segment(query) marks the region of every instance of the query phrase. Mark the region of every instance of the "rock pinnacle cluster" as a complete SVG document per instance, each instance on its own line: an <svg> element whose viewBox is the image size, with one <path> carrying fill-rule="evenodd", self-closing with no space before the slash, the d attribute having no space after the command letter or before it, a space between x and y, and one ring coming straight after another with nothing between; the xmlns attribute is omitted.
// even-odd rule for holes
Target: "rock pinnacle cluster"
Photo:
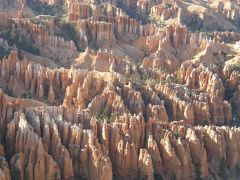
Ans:
<svg viewBox="0 0 240 180"><path fill-rule="evenodd" d="M80 0L0 0L0 180L161 180L232 179L240 179L240 0Z"/></svg>

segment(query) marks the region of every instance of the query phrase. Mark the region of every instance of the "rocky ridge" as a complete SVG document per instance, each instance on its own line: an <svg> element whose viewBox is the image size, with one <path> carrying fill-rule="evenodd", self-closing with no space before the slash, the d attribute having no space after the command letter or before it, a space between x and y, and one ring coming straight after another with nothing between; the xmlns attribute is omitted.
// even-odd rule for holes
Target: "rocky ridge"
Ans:
<svg viewBox="0 0 240 180"><path fill-rule="evenodd" d="M177 0L165 1L140 0L108 1L48 1L29 1L0 1L0 58L0 97L0 179L106 179L226 179L239 177L240 151L239 137L240 83L239 2L226 0L208 1L181 1Z"/></svg>

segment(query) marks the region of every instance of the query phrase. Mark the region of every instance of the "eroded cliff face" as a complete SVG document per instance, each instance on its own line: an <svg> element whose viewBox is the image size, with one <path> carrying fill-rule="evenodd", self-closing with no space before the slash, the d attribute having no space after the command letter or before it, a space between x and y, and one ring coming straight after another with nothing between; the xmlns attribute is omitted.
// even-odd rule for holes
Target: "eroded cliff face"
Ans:
<svg viewBox="0 0 240 180"><path fill-rule="evenodd" d="M229 123L232 119L232 108L230 102L234 104L234 99L229 100L225 98L225 93L229 91L237 94L239 72L228 69L228 75L226 68L216 73L201 65L198 67L194 65L187 65L187 61L183 63L175 75L163 77L166 80L160 80L154 87L150 84L143 86L133 83L131 79L123 77L112 69L112 71L104 73L84 70L68 69L49 69L25 60L21 62L17 60L17 52L12 52L9 57L1 62L1 77L7 84L4 88L9 90L16 96L20 96L25 93L41 101L45 101L53 105L62 105L69 108L88 109L91 114L109 116L113 114L121 115L126 112L133 114L137 114L141 113L148 118L150 117L155 118L164 117L165 122L170 121L183 120L191 124L220 124ZM182 83L180 84L172 84L174 80ZM141 70L137 74L141 77Z"/></svg>
<svg viewBox="0 0 240 180"><path fill-rule="evenodd" d="M235 168L239 165L239 150L237 140L239 135L240 129L235 127L231 128L226 126L186 126L186 122L182 121L167 123L163 121L149 118L146 122L142 114L137 115L125 114L117 117L115 121L111 124L99 121L87 112L75 109L71 109L64 107L49 106L41 107L29 107L30 101L11 98L1 92L1 125L1 132L5 132L0 136L6 139L6 144L2 146L1 157L6 156L10 163L9 166L2 158L1 163L2 174L1 178L5 179L10 178L10 173L13 179L23 179L27 178L32 179L39 178L50 179L54 178L59 179L79 178L79 177L91 179L112 179L114 175L121 179L129 179L140 178L153 179L159 177L166 179L176 178L179 179L191 179L195 177L207 178L213 175L218 175L220 171L228 171ZM73 116L68 118L70 111Z"/></svg>
<svg viewBox="0 0 240 180"><path fill-rule="evenodd" d="M180 66L179 71L172 75L162 76L165 81L162 80L155 84L142 85L132 79L126 78L113 70L109 72L103 72L72 69L50 69L26 60L18 61L17 52L12 51L8 58L1 61L0 71L1 81L6 83L4 91L11 91L13 96L21 96L18 92L26 93L36 100L9 97L1 90L0 96L1 122L1 135L2 153L1 168L3 172L0 178L27 179L71 179L75 178L100 179L112 179L116 177L123 179L151 179L158 178L169 179L173 178L180 179L208 178L214 176L220 177L222 172L226 178L230 175L237 176L238 166L240 161L238 143L240 129L236 127L215 126L232 123L232 109L237 103L239 90L238 86L239 72L227 66L223 69L208 69L198 63L190 65L185 62ZM226 91L231 91L235 95L228 101L225 96ZM141 68L135 70L141 78ZM177 80L182 84L173 84ZM216 44L214 48L223 47ZM198 60L204 62L204 57ZM40 178L39 174L44 174ZM208 49L212 48L208 45Z"/></svg>
<svg viewBox="0 0 240 180"><path fill-rule="evenodd" d="M88 179L93 180L130 179L167 179L238 179L240 163L240 129L239 125L240 99L240 64L239 1L220 0L214 1L157 0L91 1L28 0L22 1L0 0L0 179L50 179Z"/></svg>

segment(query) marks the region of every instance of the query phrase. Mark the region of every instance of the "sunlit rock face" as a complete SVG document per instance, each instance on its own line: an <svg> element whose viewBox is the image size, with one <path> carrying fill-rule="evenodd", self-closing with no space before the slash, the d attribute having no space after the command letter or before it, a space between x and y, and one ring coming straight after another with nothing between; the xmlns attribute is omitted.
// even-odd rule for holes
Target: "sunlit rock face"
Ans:
<svg viewBox="0 0 240 180"><path fill-rule="evenodd" d="M160 179L238 179L240 163L240 125L240 63L239 2L223 0L211 1L160 0L88 1L30 0L22 1L0 0L0 180L21 179L19 180L50 179L130 180L139 179L149 180Z"/></svg>

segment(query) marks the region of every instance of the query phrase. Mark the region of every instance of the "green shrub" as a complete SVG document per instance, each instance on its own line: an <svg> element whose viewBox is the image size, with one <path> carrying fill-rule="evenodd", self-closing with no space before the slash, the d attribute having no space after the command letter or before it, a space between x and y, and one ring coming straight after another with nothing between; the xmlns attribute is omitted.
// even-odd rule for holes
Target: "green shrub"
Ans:
<svg viewBox="0 0 240 180"><path fill-rule="evenodd" d="M80 41L79 33L77 32L76 23L74 22L68 22L60 19L56 19L55 21L55 25L56 24L58 28L55 33L58 36L62 37L66 40L68 41L72 40L75 44L78 50L80 50L79 39Z"/></svg>
<svg viewBox="0 0 240 180"><path fill-rule="evenodd" d="M110 113L112 114L110 116L105 113L107 112L104 112L105 110L101 113L97 112L97 113L92 114L95 118L101 120L102 121L107 120L105 121L109 124L115 121L117 117L118 116L114 113Z"/></svg>
<svg viewBox="0 0 240 180"><path fill-rule="evenodd" d="M171 8L173 5L171 3L165 2L164 5L165 8Z"/></svg>
<svg viewBox="0 0 240 180"><path fill-rule="evenodd" d="M10 51L11 50L7 50L2 47L0 47L0 59L3 59L4 57L9 55Z"/></svg>
<svg viewBox="0 0 240 180"><path fill-rule="evenodd" d="M111 114L111 116L109 117L104 118L106 119L107 123L109 123L109 124L115 121L117 117L115 114Z"/></svg>
<svg viewBox="0 0 240 180"><path fill-rule="evenodd" d="M172 132L175 137L178 138L179 137L179 133L177 129Z"/></svg>
<svg viewBox="0 0 240 180"><path fill-rule="evenodd" d="M33 42L34 42L33 38L30 37L28 38L23 35L19 34L21 33L16 32L16 35L14 36L11 35L10 31L8 32L3 36L8 42L10 46L11 46L15 45L18 49L23 50L30 53L37 55L41 54L40 53L40 52L39 48L34 45Z"/></svg>
<svg viewBox="0 0 240 180"><path fill-rule="evenodd" d="M26 0L26 3L28 6L29 7L33 10L39 14L53 15L57 12L55 12L56 10L57 9L53 6L48 5L46 2L43 2L31 0Z"/></svg>

